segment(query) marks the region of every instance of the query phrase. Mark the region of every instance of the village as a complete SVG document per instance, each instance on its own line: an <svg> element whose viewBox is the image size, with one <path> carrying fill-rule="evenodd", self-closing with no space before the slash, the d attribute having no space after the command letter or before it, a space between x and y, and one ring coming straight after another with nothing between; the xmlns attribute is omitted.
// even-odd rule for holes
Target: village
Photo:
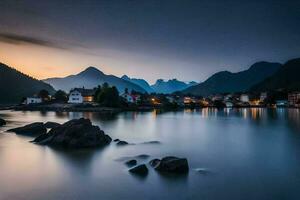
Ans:
<svg viewBox="0 0 300 200"><path fill-rule="evenodd" d="M270 107L272 108L281 107L300 108L300 92L289 92L282 91L254 93L237 93L217 94L204 97L189 95L184 95L179 92L171 94L158 94L154 93L150 94L144 93L139 93L135 91L129 91L126 88L123 93L119 94L115 87L104 86L106 87L114 89L114 95L106 94L108 95L102 94L104 90L102 86L102 93L100 87L92 89L80 88L71 89L68 94L61 90L57 91L54 95L50 95L47 91L41 91L37 94L31 97L27 97L23 99L21 105L23 109L37 107L56 105L58 108L63 105L65 108L84 107L111 107L135 110L157 108L175 109L182 108L196 108L207 107L228 108L251 107ZM103 95L99 100L100 93Z"/></svg>

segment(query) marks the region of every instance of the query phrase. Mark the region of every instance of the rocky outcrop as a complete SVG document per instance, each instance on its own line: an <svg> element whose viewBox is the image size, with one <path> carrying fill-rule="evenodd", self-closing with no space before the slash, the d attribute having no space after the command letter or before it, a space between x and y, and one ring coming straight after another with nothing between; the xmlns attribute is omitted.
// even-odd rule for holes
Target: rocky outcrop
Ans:
<svg viewBox="0 0 300 200"><path fill-rule="evenodd" d="M38 122L30 124L29 124L22 127L14 128L15 129L10 129L7 131L13 132L17 133L15 134L32 135L37 135L44 134L48 131L47 130L42 122Z"/></svg>
<svg viewBox="0 0 300 200"><path fill-rule="evenodd" d="M117 144L119 146L124 146L130 144L128 142L124 141L118 141Z"/></svg>
<svg viewBox="0 0 300 200"><path fill-rule="evenodd" d="M71 120L57 127L53 128L46 134L41 135L34 140L33 142L38 144L54 146L60 147L71 148L80 148L95 147L99 147L107 145L113 140L107 135L97 126L93 126L90 120L81 118L82 119L77 119Z"/></svg>
<svg viewBox="0 0 300 200"><path fill-rule="evenodd" d="M137 175L142 176L146 176L148 173L148 169L146 165L144 164L140 165L139 165L130 169L129 168L129 172L134 174Z"/></svg>
<svg viewBox="0 0 300 200"><path fill-rule="evenodd" d="M160 172L172 173L179 174L183 174L188 173L189 169L188 163L187 159L183 158L179 158L170 156L171 157L164 157L163 159L159 160L160 159L155 159L150 161L150 165L154 167L154 169Z"/></svg>
<svg viewBox="0 0 300 200"><path fill-rule="evenodd" d="M131 167L136 165L137 164L137 160L133 159L131 160L130 160L124 163L128 166Z"/></svg>
<svg viewBox="0 0 300 200"><path fill-rule="evenodd" d="M44 125L45 127L50 129L55 128L61 125L61 124L54 122L46 122Z"/></svg>
<svg viewBox="0 0 300 200"><path fill-rule="evenodd" d="M6 121L4 119L0 118L0 127L6 125Z"/></svg>

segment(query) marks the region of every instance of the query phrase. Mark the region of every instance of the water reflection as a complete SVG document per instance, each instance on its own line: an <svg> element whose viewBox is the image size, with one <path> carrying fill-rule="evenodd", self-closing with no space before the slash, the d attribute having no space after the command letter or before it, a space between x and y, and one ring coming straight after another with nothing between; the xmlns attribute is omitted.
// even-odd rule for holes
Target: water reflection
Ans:
<svg viewBox="0 0 300 200"><path fill-rule="evenodd" d="M224 109L205 108L201 109L191 109L175 112L163 112L155 110L151 112L126 112L115 115L102 115L98 113L54 112L22 112L0 111L0 116L9 122L6 126L0 128L0 199L62 199L143 199L147 197L154 199L266 199L272 195L272 199L282 199L283 194L288 194L285 199L300 199L299 189L300 185L300 160L298 159L300 150L300 112L296 109L270 109L258 108ZM130 145L119 148L114 143L103 149L90 150L68 151L50 148L29 143L32 138L4 132L8 129L37 121L51 121L62 123L68 120L81 117L90 118L95 125L99 125L103 130L113 138L120 138L138 145ZM141 179L131 175L123 162L115 162L116 158L131 156L145 154L151 156L147 159L137 159L139 164L147 164L149 160L166 156L175 156L188 158L191 171L185 176L170 176L158 173L148 165L149 173L147 178ZM213 169L213 176L205 176L199 175L206 169ZM142 145L141 142L159 140L161 145L153 144ZM192 171L197 168L200 172Z"/></svg>

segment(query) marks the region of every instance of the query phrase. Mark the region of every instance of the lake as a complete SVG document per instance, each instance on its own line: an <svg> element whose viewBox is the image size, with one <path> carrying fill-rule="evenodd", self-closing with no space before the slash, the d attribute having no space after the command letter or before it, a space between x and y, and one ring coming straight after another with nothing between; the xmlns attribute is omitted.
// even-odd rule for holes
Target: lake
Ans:
<svg viewBox="0 0 300 200"><path fill-rule="evenodd" d="M104 116L97 113L71 113L0 111L0 118L7 120L8 124L0 129L0 200L21 200L99 199L108 200L120 199L124 200L131 199L224 199L237 200L270 199L275 200L290 199L300 200L300 110L294 109L268 109L262 108L228 109L207 109L187 110L176 112L127 112L112 116ZM90 119L114 139L120 138L136 145L118 146L114 143L105 148L96 150L88 149L73 151L64 151L29 143L33 138L9 133L4 130L39 121L45 122L52 121L62 123L68 120L82 117ZM149 175L144 178L137 177L128 173L128 169L122 158L135 155L146 154L151 156L147 159L139 159L137 163L146 163L153 158L159 158L170 155L188 158L190 169L189 175L184 176L164 176L159 174L149 166ZM162 144L141 144L148 141L160 141Z"/></svg>

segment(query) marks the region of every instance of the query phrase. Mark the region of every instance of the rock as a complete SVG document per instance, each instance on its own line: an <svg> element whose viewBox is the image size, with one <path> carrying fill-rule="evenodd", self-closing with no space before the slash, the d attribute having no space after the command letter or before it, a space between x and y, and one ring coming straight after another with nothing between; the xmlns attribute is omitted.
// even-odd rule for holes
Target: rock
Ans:
<svg viewBox="0 0 300 200"><path fill-rule="evenodd" d="M130 169L129 168L129 172L140 176L146 176L148 173L148 169L146 165L144 164L140 165L139 165Z"/></svg>
<svg viewBox="0 0 300 200"><path fill-rule="evenodd" d="M125 141L118 141L117 144L118 146L122 146L130 144L129 143Z"/></svg>
<svg viewBox="0 0 300 200"><path fill-rule="evenodd" d="M154 160L149 161L149 163L151 166L155 168L156 167L157 167L161 160L157 159L152 159Z"/></svg>
<svg viewBox="0 0 300 200"><path fill-rule="evenodd" d="M46 133L42 134L41 134L38 136L32 141L30 142L37 143L44 141L45 142L44 140L49 139L49 135Z"/></svg>
<svg viewBox="0 0 300 200"><path fill-rule="evenodd" d="M131 159L133 160L130 160L124 163L128 166L131 167L136 165L137 164L137 160Z"/></svg>
<svg viewBox="0 0 300 200"><path fill-rule="evenodd" d="M44 125L45 127L50 129L55 128L61 125L61 124L54 122L46 122Z"/></svg>
<svg viewBox="0 0 300 200"><path fill-rule="evenodd" d="M4 119L0 118L0 127L6 125L6 121Z"/></svg>
<svg viewBox="0 0 300 200"><path fill-rule="evenodd" d="M146 142L141 143L143 144L161 144L161 142L159 141L150 141Z"/></svg>
<svg viewBox="0 0 300 200"><path fill-rule="evenodd" d="M38 122L30 124L29 124L22 127L14 128L15 129L10 129L7 131L14 132L17 134L32 135L37 135L44 134L48 131L47 130L42 122Z"/></svg>
<svg viewBox="0 0 300 200"><path fill-rule="evenodd" d="M155 170L159 171L160 172L165 172L170 173L181 174L188 173L189 169L188 163L187 159L183 158L171 157L165 157L158 163L156 163Z"/></svg>
<svg viewBox="0 0 300 200"><path fill-rule="evenodd" d="M135 156L135 158L140 159L146 159L150 157L149 155L145 154L142 154Z"/></svg>
<svg viewBox="0 0 300 200"><path fill-rule="evenodd" d="M113 140L107 135L97 126L93 126L90 120L81 118L82 119L77 119L71 120L55 128L53 128L46 134L38 136L33 142L40 144L54 146L69 148L80 148L95 147L99 147L107 145Z"/></svg>
<svg viewBox="0 0 300 200"><path fill-rule="evenodd" d="M112 140L115 142L119 142L121 140L117 139Z"/></svg>

